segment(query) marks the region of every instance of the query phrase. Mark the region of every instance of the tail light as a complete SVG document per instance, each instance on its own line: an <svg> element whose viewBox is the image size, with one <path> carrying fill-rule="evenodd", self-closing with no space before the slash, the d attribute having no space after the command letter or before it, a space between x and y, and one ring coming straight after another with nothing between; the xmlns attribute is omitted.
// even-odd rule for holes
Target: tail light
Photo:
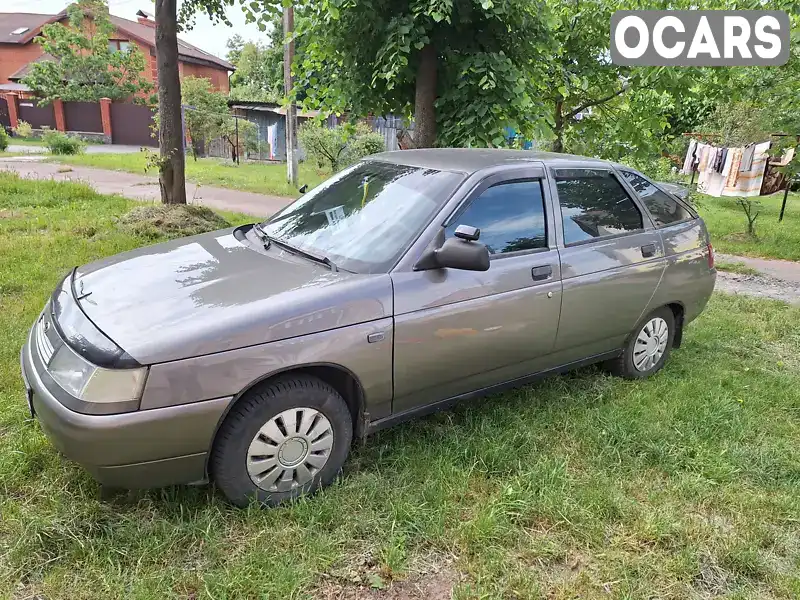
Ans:
<svg viewBox="0 0 800 600"><path fill-rule="evenodd" d="M708 251L708 263L709 269L713 269L715 265L715 258L714 251L713 247L711 243L708 243L707 247Z"/></svg>

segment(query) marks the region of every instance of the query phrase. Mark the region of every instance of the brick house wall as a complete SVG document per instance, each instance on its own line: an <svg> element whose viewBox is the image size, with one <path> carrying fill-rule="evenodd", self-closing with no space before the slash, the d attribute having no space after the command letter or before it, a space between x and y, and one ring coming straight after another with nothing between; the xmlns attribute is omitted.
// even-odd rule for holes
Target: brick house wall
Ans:
<svg viewBox="0 0 800 600"><path fill-rule="evenodd" d="M148 38L147 31L156 29L154 21L139 17L138 22L129 21L112 16L112 21L130 23L134 31L139 28L134 36L119 27L127 25L118 25L110 39L120 41L129 42L136 45L145 57L146 66L143 76L153 84L157 86L157 65L154 46L143 41L135 36ZM43 54L41 46L31 40L26 43L0 43L0 84L11 82L9 77ZM179 70L181 77L188 75L208 78L215 88L225 93L229 92L229 71L221 66L204 65L195 63L193 58L191 63L179 59ZM196 50L189 48L188 52L203 55ZM143 36L142 27L146 28Z"/></svg>
<svg viewBox="0 0 800 600"><path fill-rule="evenodd" d="M216 69L205 66L181 61L179 64L180 77L192 76L200 78L205 78L211 81L212 86L219 91L226 93L230 91L228 74Z"/></svg>
<svg viewBox="0 0 800 600"><path fill-rule="evenodd" d="M37 44L29 43L24 45L16 44L0 44L0 83L9 83L9 77L24 66L42 55L42 48Z"/></svg>

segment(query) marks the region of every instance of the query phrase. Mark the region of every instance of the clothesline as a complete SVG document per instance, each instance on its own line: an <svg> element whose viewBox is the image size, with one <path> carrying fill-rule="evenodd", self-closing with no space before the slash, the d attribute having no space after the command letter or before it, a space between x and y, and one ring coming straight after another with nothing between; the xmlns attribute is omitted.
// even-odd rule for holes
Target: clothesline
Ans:
<svg viewBox="0 0 800 600"><path fill-rule="evenodd" d="M699 191L714 196L758 196L760 192L771 142L763 142L759 144L749 144L743 147L719 147L692 139L690 143L682 170L684 174L691 172L693 185L695 173L699 174L697 185ZM716 136L717 134L702 134Z"/></svg>
<svg viewBox="0 0 800 600"><path fill-rule="evenodd" d="M680 135L684 137L721 137L723 134L716 133L694 132L686 132ZM797 137L800 137L800 134L776 133L771 133L769 137L789 137L793 135L797 135Z"/></svg>

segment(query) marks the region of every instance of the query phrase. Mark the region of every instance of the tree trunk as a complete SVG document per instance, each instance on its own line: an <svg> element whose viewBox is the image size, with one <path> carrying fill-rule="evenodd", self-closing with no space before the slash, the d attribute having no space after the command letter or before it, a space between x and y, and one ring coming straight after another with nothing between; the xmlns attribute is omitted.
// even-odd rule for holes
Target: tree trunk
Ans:
<svg viewBox="0 0 800 600"><path fill-rule="evenodd" d="M156 52L158 75L159 141L161 162L159 172L159 179L162 202L166 204L186 204L185 173L185 164L178 57L177 34L177 0L156 0Z"/></svg>
<svg viewBox="0 0 800 600"><path fill-rule="evenodd" d="M438 59L435 47L430 43L420 50L420 62L417 73L416 81L414 147L419 148L428 148L433 146L436 140L436 117L434 104L437 97L437 75Z"/></svg>
<svg viewBox="0 0 800 600"><path fill-rule="evenodd" d="M556 137L552 145L552 152L564 152L563 143L563 133L564 125L563 106L563 102L559 100L555 104L554 125L553 130Z"/></svg>

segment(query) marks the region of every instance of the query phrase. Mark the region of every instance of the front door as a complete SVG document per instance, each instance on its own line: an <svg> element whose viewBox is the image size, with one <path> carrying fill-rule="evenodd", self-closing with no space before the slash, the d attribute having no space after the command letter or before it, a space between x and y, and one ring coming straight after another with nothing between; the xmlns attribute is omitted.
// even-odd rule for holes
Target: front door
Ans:
<svg viewBox="0 0 800 600"><path fill-rule="evenodd" d="M393 273L395 304L394 398L393 410L395 414L520 377L532 372L536 359L553 351L560 313L561 289L558 252L552 235L553 219L548 210L542 169L528 169L494 176L484 181L444 224L446 237L452 236L458 224L480 228L480 242L488 247L491 259L488 271L474 272L451 269Z"/></svg>
<svg viewBox="0 0 800 600"><path fill-rule="evenodd" d="M560 210L556 216L559 220L560 253L563 287L562 318L555 347L564 362L581 359L619 348L642 316L660 281L665 265L663 248L660 236L645 213L612 170L601 168L555 168L552 172Z"/></svg>

